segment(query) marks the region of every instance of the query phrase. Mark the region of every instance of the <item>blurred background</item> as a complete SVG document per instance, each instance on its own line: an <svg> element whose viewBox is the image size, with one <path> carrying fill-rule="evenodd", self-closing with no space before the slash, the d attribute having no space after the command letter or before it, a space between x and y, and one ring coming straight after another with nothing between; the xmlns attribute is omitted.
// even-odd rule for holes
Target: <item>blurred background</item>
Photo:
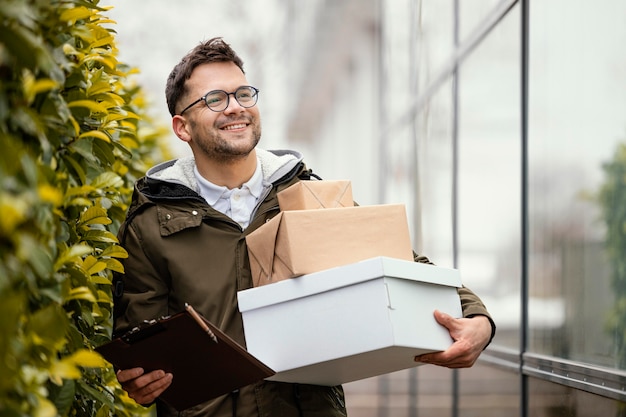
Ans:
<svg viewBox="0 0 626 417"><path fill-rule="evenodd" d="M345 385L350 416L495 416L625 416L626 384L626 56L622 49L626 39L626 3L621 0L554 0L549 2L502 0L312 0L206 1L192 0L136 2L109 0L100 4L115 6L108 14L116 23L120 60L140 69L137 80L145 87L157 122L170 126L164 95L165 79L178 60L199 42L220 35L242 56L249 81L261 90L259 104L263 120L262 148L293 148L303 152L308 166L325 179L351 179L355 198L362 204L405 203L415 249L440 265L460 268L464 283L482 297L499 327L496 337L474 368L457 371L426 366ZM171 145L176 156L188 153L187 146L171 134Z"/></svg>

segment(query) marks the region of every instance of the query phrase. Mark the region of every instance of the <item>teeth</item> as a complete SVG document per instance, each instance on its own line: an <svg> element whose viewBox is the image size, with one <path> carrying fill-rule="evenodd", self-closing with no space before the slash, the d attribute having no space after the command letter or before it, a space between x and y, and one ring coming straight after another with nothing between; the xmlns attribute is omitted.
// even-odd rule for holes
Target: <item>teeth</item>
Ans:
<svg viewBox="0 0 626 417"><path fill-rule="evenodd" d="M236 129L245 128L246 126L246 124L242 124L244 123L240 124L230 125L223 128L225 130L232 130Z"/></svg>

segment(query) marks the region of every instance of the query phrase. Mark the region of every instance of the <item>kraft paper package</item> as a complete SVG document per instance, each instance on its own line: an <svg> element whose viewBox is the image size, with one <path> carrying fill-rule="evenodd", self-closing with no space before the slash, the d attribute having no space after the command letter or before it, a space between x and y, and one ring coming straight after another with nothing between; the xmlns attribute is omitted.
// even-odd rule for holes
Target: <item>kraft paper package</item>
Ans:
<svg viewBox="0 0 626 417"><path fill-rule="evenodd" d="M348 207L354 206L352 191L351 182L346 180L338 180L334 181L301 181L284 190L277 195L279 206L282 211L314 209Z"/></svg>
<svg viewBox="0 0 626 417"><path fill-rule="evenodd" d="M282 212L246 237L254 286L259 286L380 256L413 261L413 255L405 206L397 204L362 206L354 206L350 183L346 181L302 181L277 194Z"/></svg>

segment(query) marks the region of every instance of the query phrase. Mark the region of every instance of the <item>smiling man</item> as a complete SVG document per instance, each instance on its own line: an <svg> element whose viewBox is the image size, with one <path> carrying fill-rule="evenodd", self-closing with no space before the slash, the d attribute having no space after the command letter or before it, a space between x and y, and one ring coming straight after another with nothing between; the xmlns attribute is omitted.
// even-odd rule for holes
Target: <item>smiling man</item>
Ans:
<svg viewBox="0 0 626 417"><path fill-rule="evenodd" d="M124 263L125 275L115 284L115 335L120 334L142 322L182 311L187 303L240 344L245 346L242 318L237 305L237 291L252 287L252 281L245 237L280 212L276 194L298 181L310 179L311 174L296 151L267 151L256 147L262 134L258 103L259 90L249 84L244 72L242 60L221 38L215 38L198 45L175 66L167 81L166 95L174 133L189 145L193 155L157 165L137 182L127 217L119 232L120 242L130 254ZM158 399L176 377L161 370L146 372L140 368L118 370L117 378L132 399L141 404L157 403L158 416L330 417L347 415L342 387L261 381L179 413ZM425 362L452 367L472 366L492 337L495 327L480 299L464 287L459 291L464 318L457 319L438 313L435 318L449 330L455 343L446 351L419 358ZM419 257L418 261L427 262L426 257Z"/></svg>

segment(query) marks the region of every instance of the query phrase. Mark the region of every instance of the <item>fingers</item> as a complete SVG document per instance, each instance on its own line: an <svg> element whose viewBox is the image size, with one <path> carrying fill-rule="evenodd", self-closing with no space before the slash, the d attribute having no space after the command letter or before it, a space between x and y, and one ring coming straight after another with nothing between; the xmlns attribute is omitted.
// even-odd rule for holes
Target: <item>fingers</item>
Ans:
<svg viewBox="0 0 626 417"><path fill-rule="evenodd" d="M126 382L134 379L140 376L145 372L142 368L131 368L133 369L122 370L118 370L116 374L116 376L120 384L124 384Z"/></svg>
<svg viewBox="0 0 626 417"><path fill-rule="evenodd" d="M436 310L434 313L435 320L449 331L451 337L454 342L449 348L442 352L438 352L421 355L415 357L415 361L453 368L463 368L473 366L484 348L489 339L491 332L491 326L487 318L483 316L478 316L471 318L465 318L457 319L445 313Z"/></svg>
<svg viewBox="0 0 626 417"><path fill-rule="evenodd" d="M451 368L464 368L471 367L477 359L479 355L474 350L469 350L463 346L461 342L455 342L445 351L426 354L415 357L415 361L418 362Z"/></svg>
<svg viewBox="0 0 626 417"><path fill-rule="evenodd" d="M434 313L434 317L437 322L449 330L452 330L455 326L455 318L448 314L435 309Z"/></svg>
<svg viewBox="0 0 626 417"><path fill-rule="evenodd" d="M139 368L133 368L131 369L118 371L116 375L118 380L124 389L128 394L130 398L134 399L139 404L150 404L170 386L173 378L172 373L166 373L161 370L153 371L145 374L143 369Z"/></svg>

